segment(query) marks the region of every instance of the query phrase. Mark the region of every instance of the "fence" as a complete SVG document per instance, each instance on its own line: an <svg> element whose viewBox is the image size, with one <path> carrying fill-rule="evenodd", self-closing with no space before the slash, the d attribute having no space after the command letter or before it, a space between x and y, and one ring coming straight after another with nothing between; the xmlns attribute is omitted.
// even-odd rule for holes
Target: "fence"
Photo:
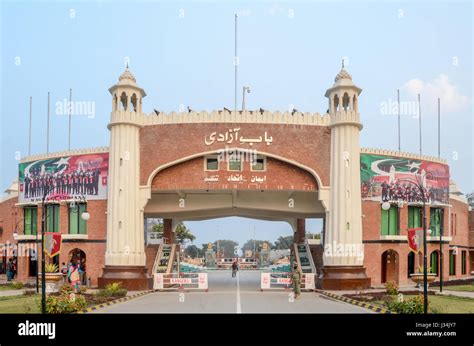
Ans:
<svg viewBox="0 0 474 346"><path fill-rule="evenodd" d="M293 287L291 281L291 273L287 272L275 272L271 273L261 273L261 291L265 290L282 289L290 289ZM305 273L302 275L301 286L301 290L315 291L315 277L314 273Z"/></svg>
<svg viewBox="0 0 474 346"><path fill-rule="evenodd" d="M169 274L159 273L155 273L154 276L153 290L201 290L208 291L208 277L207 273L181 273L179 274L175 273Z"/></svg>

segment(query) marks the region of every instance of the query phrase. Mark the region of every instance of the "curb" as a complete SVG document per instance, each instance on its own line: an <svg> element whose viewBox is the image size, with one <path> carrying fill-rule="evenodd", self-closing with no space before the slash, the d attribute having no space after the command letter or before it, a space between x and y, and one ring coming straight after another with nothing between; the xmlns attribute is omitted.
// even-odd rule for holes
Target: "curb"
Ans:
<svg viewBox="0 0 474 346"><path fill-rule="evenodd" d="M129 296L128 296L111 301L93 306L80 311L76 312L76 314L83 314L98 310L102 308L120 303L131 300L135 298L149 294L153 292L153 290L148 290L150 291L146 291Z"/></svg>
<svg viewBox="0 0 474 346"><path fill-rule="evenodd" d="M321 290L315 289L316 292L331 298L348 303L354 305L361 307L366 308L377 313L386 314L397 314L395 313L390 310L373 305L369 303L359 301L332 293L331 293Z"/></svg>

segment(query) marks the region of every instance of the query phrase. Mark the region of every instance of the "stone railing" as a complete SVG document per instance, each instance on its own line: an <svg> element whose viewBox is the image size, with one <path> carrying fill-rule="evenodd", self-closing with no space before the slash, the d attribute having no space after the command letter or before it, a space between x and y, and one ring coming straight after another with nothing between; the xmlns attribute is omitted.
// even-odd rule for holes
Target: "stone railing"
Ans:
<svg viewBox="0 0 474 346"><path fill-rule="evenodd" d="M330 122L330 118L328 114L322 116L318 113L300 112L290 113L292 112L248 111L215 111L209 112L205 111L201 112L186 112L178 113L174 112L168 113L152 113L145 115L143 125L177 124L184 123L259 123L278 124L301 125L329 126Z"/></svg>
<svg viewBox="0 0 474 346"><path fill-rule="evenodd" d="M41 154L24 157L19 162L27 162L47 159L59 157L71 156L76 155L82 155L100 153L105 153L109 152L109 147L95 147L97 148L92 148L76 149L56 152L45 154Z"/></svg>
<svg viewBox="0 0 474 346"><path fill-rule="evenodd" d="M447 164L447 160L433 156L423 155L413 153L394 151L396 150L391 150L371 148L361 148L361 153L368 154L388 156L395 157L406 158L410 159L421 160L440 163Z"/></svg>

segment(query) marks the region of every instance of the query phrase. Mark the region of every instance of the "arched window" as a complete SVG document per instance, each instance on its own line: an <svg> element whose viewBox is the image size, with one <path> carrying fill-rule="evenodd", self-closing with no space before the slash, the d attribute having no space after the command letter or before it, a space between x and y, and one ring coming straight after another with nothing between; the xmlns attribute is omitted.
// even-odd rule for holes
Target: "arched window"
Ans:
<svg viewBox="0 0 474 346"><path fill-rule="evenodd" d="M127 110L127 96L125 92L122 92L120 99L120 100L122 107L121 109L123 110Z"/></svg>
<svg viewBox="0 0 474 346"><path fill-rule="evenodd" d="M132 96L131 101L131 105L132 103L133 109L131 109L135 112L137 112L137 97L135 93Z"/></svg>
<svg viewBox="0 0 474 346"><path fill-rule="evenodd" d="M350 109L350 98L348 94L346 93L344 93L343 98L343 109L346 111Z"/></svg>
<svg viewBox="0 0 474 346"><path fill-rule="evenodd" d="M334 110L337 111L339 110L339 98L337 94L334 97Z"/></svg>
<svg viewBox="0 0 474 346"><path fill-rule="evenodd" d="M353 98L353 111L354 109L357 113L358 109L358 105L357 103L358 101L356 95L354 95Z"/></svg>

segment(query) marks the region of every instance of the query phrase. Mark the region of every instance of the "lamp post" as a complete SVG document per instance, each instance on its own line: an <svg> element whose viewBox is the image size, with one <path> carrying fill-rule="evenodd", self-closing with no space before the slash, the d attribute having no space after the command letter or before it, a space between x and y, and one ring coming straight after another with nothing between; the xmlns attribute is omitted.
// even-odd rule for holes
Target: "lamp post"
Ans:
<svg viewBox="0 0 474 346"><path fill-rule="evenodd" d="M398 181L411 184L417 188L421 195L422 205L423 239L423 286L424 308L424 314L428 314L428 292L427 269L427 233L426 210L425 212L426 204L426 189L424 185L425 180L429 177L433 178L433 174L430 172L426 172L422 174L414 175L417 177L416 181L409 179L401 179ZM441 244L441 237L440 242Z"/></svg>
<svg viewBox="0 0 474 346"><path fill-rule="evenodd" d="M47 197L49 193L54 188L52 185L46 187L43 194L42 198L42 202L41 231L41 244L42 242L41 250L42 248L41 261L42 291L41 306L42 314L46 314L46 296L45 273L45 250L44 246L45 226L45 202Z"/></svg>

